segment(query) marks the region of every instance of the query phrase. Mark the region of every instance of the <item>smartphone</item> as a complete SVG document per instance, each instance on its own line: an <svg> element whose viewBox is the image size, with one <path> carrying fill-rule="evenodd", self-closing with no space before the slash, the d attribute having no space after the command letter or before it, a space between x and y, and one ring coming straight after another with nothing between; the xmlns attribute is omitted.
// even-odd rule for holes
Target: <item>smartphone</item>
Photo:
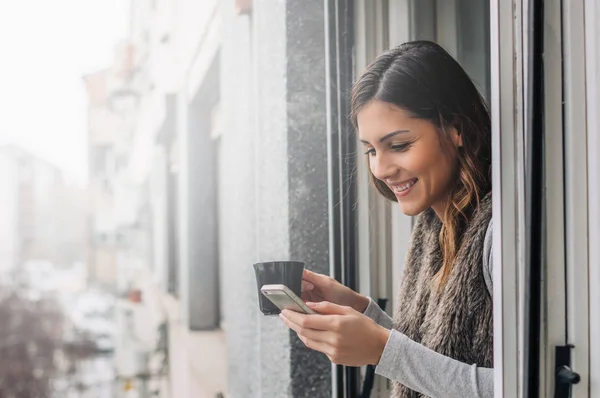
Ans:
<svg viewBox="0 0 600 398"><path fill-rule="evenodd" d="M273 284L269 285L263 285L261 289L262 294L281 310L285 309L307 314L314 314L315 312L307 306L301 298L300 298L286 286L282 284Z"/></svg>

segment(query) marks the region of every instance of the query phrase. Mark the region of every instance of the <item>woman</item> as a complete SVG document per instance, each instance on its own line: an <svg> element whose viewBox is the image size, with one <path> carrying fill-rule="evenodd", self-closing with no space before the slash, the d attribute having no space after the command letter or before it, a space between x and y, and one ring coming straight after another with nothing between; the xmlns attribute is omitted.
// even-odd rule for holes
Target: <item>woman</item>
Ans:
<svg viewBox="0 0 600 398"><path fill-rule="evenodd" d="M319 315L305 315L283 310L281 317L309 348L325 353L334 363L352 366L375 364L377 373L394 381L393 397L493 397L492 345L491 226L491 146L490 117L484 101L468 75L452 57L435 43L421 41L406 43L381 55L359 78L352 90L351 118L364 148L374 186L385 197L398 203L404 213L416 217L394 320L390 318L370 299L355 292L326 276L306 271L303 278L303 298Z"/></svg>

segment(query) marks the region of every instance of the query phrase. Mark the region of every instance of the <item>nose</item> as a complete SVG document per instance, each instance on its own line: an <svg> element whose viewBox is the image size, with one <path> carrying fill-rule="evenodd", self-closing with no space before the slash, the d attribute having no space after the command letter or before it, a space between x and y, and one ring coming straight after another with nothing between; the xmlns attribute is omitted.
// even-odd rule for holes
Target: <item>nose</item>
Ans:
<svg viewBox="0 0 600 398"><path fill-rule="evenodd" d="M384 181L391 178L398 172L398 168L390 158L384 154L380 154L369 158L369 163L371 171L375 178L379 179Z"/></svg>

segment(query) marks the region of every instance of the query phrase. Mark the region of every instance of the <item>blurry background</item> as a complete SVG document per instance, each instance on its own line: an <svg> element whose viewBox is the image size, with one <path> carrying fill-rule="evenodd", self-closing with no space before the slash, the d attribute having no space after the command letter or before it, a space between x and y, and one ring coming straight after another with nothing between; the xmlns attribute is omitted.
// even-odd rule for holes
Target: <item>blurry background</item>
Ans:
<svg viewBox="0 0 600 398"><path fill-rule="evenodd" d="M94 256L91 220L94 207L90 198L88 162L88 102L83 75L103 69L114 62L116 44L127 39L129 4L122 1L64 1L55 2L32 1L0 2L0 46L3 61L0 70L0 105L4 110L0 116L0 322L2 326L0 338L0 397L113 397L115 383L114 356L117 331L115 304L117 295L115 265L109 265L101 284L92 274L89 259Z"/></svg>

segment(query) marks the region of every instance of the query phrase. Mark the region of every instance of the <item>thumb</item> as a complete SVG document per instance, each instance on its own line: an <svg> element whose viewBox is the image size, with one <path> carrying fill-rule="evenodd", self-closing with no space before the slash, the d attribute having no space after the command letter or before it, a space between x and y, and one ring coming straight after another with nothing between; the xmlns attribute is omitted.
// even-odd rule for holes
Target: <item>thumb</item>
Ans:
<svg viewBox="0 0 600 398"><path fill-rule="evenodd" d="M307 306L320 314L329 315L346 315L352 312L353 310L351 307L343 306L326 301L316 303L312 302L306 302Z"/></svg>

